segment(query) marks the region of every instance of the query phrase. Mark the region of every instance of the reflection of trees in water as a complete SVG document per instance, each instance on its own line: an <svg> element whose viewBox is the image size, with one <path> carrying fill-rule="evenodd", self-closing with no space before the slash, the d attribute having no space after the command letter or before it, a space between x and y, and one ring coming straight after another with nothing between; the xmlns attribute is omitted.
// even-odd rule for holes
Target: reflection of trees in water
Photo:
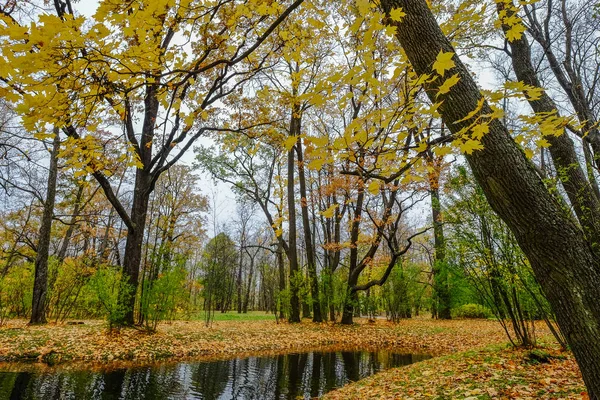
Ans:
<svg viewBox="0 0 600 400"><path fill-rule="evenodd" d="M129 400L141 399L160 400L185 398L212 399L294 399L298 397L311 398L317 397L334 388L342 386L350 381L356 381L384 369L396 366L406 365L429 358L428 356L393 354L381 351L377 352L320 352L282 355L270 357L258 357L190 364L162 365L148 367L116 370L102 373L86 372L59 372L51 374L13 373L0 373L0 400L72 399Z"/></svg>

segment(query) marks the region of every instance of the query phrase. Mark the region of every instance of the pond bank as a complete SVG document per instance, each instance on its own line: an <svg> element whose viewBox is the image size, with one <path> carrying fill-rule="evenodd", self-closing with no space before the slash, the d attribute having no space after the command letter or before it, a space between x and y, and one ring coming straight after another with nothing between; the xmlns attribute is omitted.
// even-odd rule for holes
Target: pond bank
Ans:
<svg viewBox="0 0 600 400"><path fill-rule="evenodd" d="M413 319L394 324L379 320L374 323L359 319L357 324L350 326L324 323L319 325L305 320L302 324L277 323L273 321L218 321L207 329L202 321L180 321L159 325L157 332L151 333L134 329L123 329L119 332L108 332L103 321L85 321L80 325L52 324L41 326L27 326L26 321L12 320L0 329L0 360L5 362L24 361L36 361L51 364L79 361L101 363L119 361L142 362L167 359L171 360L234 357L244 354L279 353L297 351L307 351L324 348L395 348L412 353L425 353L435 355L447 354L505 341L501 328L494 321L478 320L437 321L429 319Z"/></svg>
<svg viewBox="0 0 600 400"><path fill-rule="evenodd" d="M482 399L520 399L524 400L543 399L588 399L579 369L571 353L566 351L562 351L553 343L547 343L541 349L527 350L510 348L505 345L494 345L481 349L443 356L400 368L383 371L377 374L328 393L324 398L329 400L352 399L461 399L469 400Z"/></svg>

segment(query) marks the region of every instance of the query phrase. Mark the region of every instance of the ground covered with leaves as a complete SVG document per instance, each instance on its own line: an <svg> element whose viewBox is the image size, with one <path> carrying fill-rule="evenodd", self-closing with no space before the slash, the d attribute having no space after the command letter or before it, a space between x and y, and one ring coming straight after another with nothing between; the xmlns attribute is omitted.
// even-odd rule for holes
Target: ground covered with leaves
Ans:
<svg viewBox="0 0 600 400"><path fill-rule="evenodd" d="M329 398L472 398L582 398L583 385L577 366L569 352L562 352L550 341L539 350L515 350L506 346L506 338L499 324L493 321L475 320L436 321L429 319L404 320L397 324L380 321L374 323L363 320L352 326L325 323L317 324L306 321L300 324L277 323L269 320L218 320L208 327L201 321L179 321L160 325L155 333L134 329L108 331L103 321L85 321L79 325L53 324L42 326L28 326L26 321L12 320L0 329L0 370L23 369L25 365L14 362L31 361L25 368L44 368L56 364L69 368L106 368L108 362L116 367L167 359L174 360L192 359L197 360L329 349L389 349L397 352L429 354L438 357L406 367L386 371L330 393ZM546 339L547 332L540 326L537 332Z"/></svg>
<svg viewBox="0 0 600 400"><path fill-rule="evenodd" d="M327 323L317 324L306 321L300 324L277 323L273 321L215 321L209 328L201 321L177 321L159 326L155 333L134 329L122 329L118 331L108 331L103 321L83 321L80 325L52 324L41 326L28 326L25 320L12 320L0 329L0 361L21 361L28 360L54 363L68 361L93 361L102 362L118 360L143 361L169 358L178 359L207 356L229 356L247 353L305 351L327 347L350 348L394 348L409 352L437 355L452 353L505 341L502 331L496 323L489 321L435 321L428 319L413 319L394 324L383 321L372 323L360 319L353 327Z"/></svg>
<svg viewBox="0 0 600 400"><path fill-rule="evenodd" d="M330 400L339 399L463 399L467 400L484 399L586 399L587 397L579 369L571 353L563 351L548 343L540 349L528 350L511 348L499 345L431 359L405 367L387 370L329 393L325 397Z"/></svg>

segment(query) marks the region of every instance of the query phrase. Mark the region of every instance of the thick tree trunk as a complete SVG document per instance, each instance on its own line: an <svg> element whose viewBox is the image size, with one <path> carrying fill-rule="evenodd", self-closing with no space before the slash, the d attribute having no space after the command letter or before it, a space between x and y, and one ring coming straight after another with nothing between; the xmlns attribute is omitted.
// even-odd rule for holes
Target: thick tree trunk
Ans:
<svg viewBox="0 0 600 400"><path fill-rule="evenodd" d="M298 159L298 172L300 189L301 203L301 212L302 216L304 237L307 257L307 261L310 284L312 300L313 318L313 322L322 322L322 317L319 296L319 286L316 265L315 251L313 246L313 242L308 207L308 203L306 185L306 180L302 144L302 139L298 137L296 148Z"/></svg>
<svg viewBox="0 0 600 400"><path fill-rule="evenodd" d="M48 265L49 249L51 234L52 220L55 202L58 167L58 153L60 149L60 138L58 128L54 128L54 134L53 145L50 156L49 170L47 182L47 191L39 233L39 238L35 263L35 272L32 305L32 312L30 324L45 324L46 320L45 316L48 285Z"/></svg>
<svg viewBox="0 0 600 400"><path fill-rule="evenodd" d="M505 126L499 120L491 120L489 124L489 131L482 139L483 148L466 156L476 178L492 207L511 229L531 264L536 277L544 291L581 369L591 399L600 399L600 301L600 270L597 256L587 242L581 229L547 190L532 164L514 142ZM440 51L455 52L452 46L439 27L425 0L382 0L381 5L386 13L400 7L406 14L402 21L394 24L397 28L396 35L417 74L431 73L433 64ZM426 85L425 90L432 101L444 101L438 109L447 126L455 133L472 124L471 118L458 123L476 108L481 98L480 92L466 67L454 56L456 66L449 71L450 75L458 72L460 80L448 93L437 98L438 88L444 81L439 79ZM492 110L485 102L478 115L491 114Z"/></svg>
<svg viewBox="0 0 600 400"><path fill-rule="evenodd" d="M146 223L146 219L149 203L149 194L150 176L142 169L136 170L136 177L133 200L131 211L131 219L134 225L134 229L128 229L123 264L123 273L122 282L124 284L119 293L119 305L125 313L121 322L124 325L133 325L136 295L139 279L139 273L142 256L142 248Z"/></svg>

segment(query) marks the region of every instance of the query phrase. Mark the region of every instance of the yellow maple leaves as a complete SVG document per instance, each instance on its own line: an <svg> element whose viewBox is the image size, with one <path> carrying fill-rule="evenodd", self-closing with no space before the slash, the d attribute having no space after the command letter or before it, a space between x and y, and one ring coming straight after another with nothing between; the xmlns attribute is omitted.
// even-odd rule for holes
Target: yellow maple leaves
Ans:
<svg viewBox="0 0 600 400"><path fill-rule="evenodd" d="M438 88L438 92L436 96L436 97L442 94L444 94L448 93L453 86L457 84L460 80L460 78L458 74L454 74L454 75L444 81L444 83Z"/></svg>
<svg viewBox="0 0 600 400"><path fill-rule="evenodd" d="M445 71L452 69L456 64L452 59L455 54L454 52L445 52L441 49L438 55L437 54L436 60L433 65L432 69L436 71L440 76L444 76Z"/></svg>
<svg viewBox="0 0 600 400"><path fill-rule="evenodd" d="M513 4L512 0L496 0L499 5L498 19L496 23L497 27L502 26L506 37L509 42L512 42L521 38L523 34L527 29L523 21L518 15L519 9Z"/></svg>
<svg viewBox="0 0 600 400"><path fill-rule="evenodd" d="M394 21L399 22L406 16L406 13L401 10L403 9L399 8L398 8L391 10L389 14L390 14L390 18Z"/></svg>

